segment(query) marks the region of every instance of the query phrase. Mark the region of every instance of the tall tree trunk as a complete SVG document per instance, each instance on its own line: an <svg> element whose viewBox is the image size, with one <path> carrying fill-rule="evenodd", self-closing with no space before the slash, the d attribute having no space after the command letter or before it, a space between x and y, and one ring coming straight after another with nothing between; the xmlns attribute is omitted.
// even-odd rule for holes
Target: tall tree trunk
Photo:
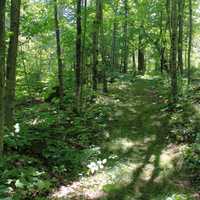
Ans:
<svg viewBox="0 0 200 200"><path fill-rule="evenodd" d="M117 46L117 25L116 14L115 17L113 24L112 37L112 68L115 69L117 68L118 70L117 57L116 52L117 48L116 50Z"/></svg>
<svg viewBox="0 0 200 200"><path fill-rule="evenodd" d="M181 74L183 74L183 31L184 15L184 8L185 0L178 0L178 9L179 13L178 18L179 34L178 39L178 67L180 71Z"/></svg>
<svg viewBox="0 0 200 200"><path fill-rule="evenodd" d="M1 0L0 3L0 156L2 155L3 151L3 146L4 128L4 101L5 83L5 54L6 50L5 39L5 8L6 0Z"/></svg>
<svg viewBox="0 0 200 200"><path fill-rule="evenodd" d="M192 14L193 16L192 4L192 0L189 0L189 34L188 49L188 85L190 84L191 80L191 58L192 42L192 36L193 28L193 24L192 19L193 21L193 17Z"/></svg>
<svg viewBox="0 0 200 200"><path fill-rule="evenodd" d="M160 13L160 46L159 50L160 62L160 68L161 74L162 74L164 70L166 65L165 52L166 48L165 35L167 27L167 25L166 23L166 27L164 30L163 25L163 10L161 10ZM167 23L167 19L166 22Z"/></svg>
<svg viewBox="0 0 200 200"><path fill-rule="evenodd" d="M123 49L124 47L123 52L123 73L127 73L128 65L128 0L124 0L124 44Z"/></svg>
<svg viewBox="0 0 200 200"><path fill-rule="evenodd" d="M87 0L83 0L82 3L83 9L84 7L83 13L84 11L83 18L83 24L82 37L82 43L81 47L82 51L81 56L81 92L80 97L82 106L83 106L87 103L82 99L87 100L83 98L83 96L84 88L87 87L88 82L89 84L88 78L89 76L87 66L87 58L88 58L86 46L86 40L87 24Z"/></svg>
<svg viewBox="0 0 200 200"><path fill-rule="evenodd" d="M77 111L80 111L81 101L81 82L82 60L81 62L82 54L82 50L81 52L82 44L82 34L81 17L81 0L77 0L77 28L76 45L76 101Z"/></svg>
<svg viewBox="0 0 200 200"><path fill-rule="evenodd" d="M99 10L100 0L96 0L96 14L95 19L93 25L93 68L92 66L93 75L92 73L93 78L92 76L93 82L93 90L97 91L97 87L98 81L97 82L98 73L98 68L97 70L98 64L99 47L98 49L99 41L100 19L100 16L101 18Z"/></svg>
<svg viewBox="0 0 200 200"><path fill-rule="evenodd" d="M119 1L117 0L118 1L113 1L112 8L113 8L114 18L112 28L112 47L111 58L111 62L112 68L117 70L120 71L119 64L119 60L118 56L119 54L119 50L117 40L117 34L118 22L118 18L117 20L119 5Z"/></svg>
<svg viewBox="0 0 200 200"><path fill-rule="evenodd" d="M11 0L11 9L10 14L11 12L10 23L10 32L12 33L10 36L9 46L8 50L7 61L6 81L6 85L5 108L6 112L5 114L6 126L10 129L14 128L13 127L14 121L15 99L16 79L16 65L17 61L18 43L19 30L20 18L20 12L21 0Z"/></svg>
<svg viewBox="0 0 200 200"><path fill-rule="evenodd" d="M139 48L138 51L138 70L140 74L144 75L146 70L145 67L145 62L144 49L143 48Z"/></svg>
<svg viewBox="0 0 200 200"><path fill-rule="evenodd" d="M161 73L163 73L165 66L164 68L165 64L165 47L161 47L160 54L160 67Z"/></svg>
<svg viewBox="0 0 200 200"><path fill-rule="evenodd" d="M58 16L58 9L57 0L54 0L54 18L55 28L56 44L57 56L58 70L58 74L59 90L60 106L61 109L63 106L64 93L64 89L63 72L63 64L61 56L61 49L60 32Z"/></svg>
<svg viewBox="0 0 200 200"><path fill-rule="evenodd" d="M84 13L83 25L82 42L82 55L81 59L82 63L82 88L85 82L84 80L85 80L87 75L86 70L87 52L86 54L86 39L87 23L87 0L85 0L83 1Z"/></svg>
<svg viewBox="0 0 200 200"><path fill-rule="evenodd" d="M146 69L145 62L144 49L142 41L142 36L141 32L143 27L141 25L141 29L139 34L139 38L138 51L138 72L141 74L145 74Z"/></svg>
<svg viewBox="0 0 200 200"><path fill-rule="evenodd" d="M136 66L135 53L135 49L133 49L132 54L132 62L133 74L137 73L136 72Z"/></svg>
<svg viewBox="0 0 200 200"><path fill-rule="evenodd" d="M171 72L171 86L172 102L173 104L177 102L177 95L178 91L177 86L177 0L171 0L172 7L171 10L171 27L172 31L171 38Z"/></svg>
<svg viewBox="0 0 200 200"><path fill-rule="evenodd" d="M98 49L99 33L99 0L96 0L96 16L94 20L93 27L93 55L92 53L93 57L92 72L92 79L93 83L92 84L93 90L97 91L97 84L98 68L97 70L98 64L98 55L99 51Z"/></svg>
<svg viewBox="0 0 200 200"><path fill-rule="evenodd" d="M100 47L102 62L102 70L103 74L102 72L103 84L103 92L106 93L108 92L107 77L107 68L106 55L106 51L104 41L105 41L104 39L104 35L103 18L103 0L99 0L99 8L100 20L99 18L100 26Z"/></svg>

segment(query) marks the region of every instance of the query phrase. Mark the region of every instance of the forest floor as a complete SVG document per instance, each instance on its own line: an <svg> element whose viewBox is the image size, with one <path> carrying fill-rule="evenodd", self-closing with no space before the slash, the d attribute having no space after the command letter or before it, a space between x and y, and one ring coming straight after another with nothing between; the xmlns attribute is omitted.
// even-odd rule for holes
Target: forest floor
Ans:
<svg viewBox="0 0 200 200"><path fill-rule="evenodd" d="M105 97L109 103L113 99L117 99L115 106L115 111L112 115L111 119L107 122L107 126L108 140L100 146L102 157L107 158L104 168L93 174L91 173L86 176L83 175L80 179L67 185L61 185L60 188L53 192L53 199L91 199L136 200L157 200L173 199L172 194L183 195L183 199L194 199L187 196L193 193L190 190L190 185L179 172L179 166L181 162L181 153L183 146L181 145L170 144L167 137L169 133L168 123L169 119L169 114L166 110L167 104L165 89L158 76L151 78L147 76L138 78L134 81L130 82L121 80L120 84L118 83L114 84L109 95Z"/></svg>

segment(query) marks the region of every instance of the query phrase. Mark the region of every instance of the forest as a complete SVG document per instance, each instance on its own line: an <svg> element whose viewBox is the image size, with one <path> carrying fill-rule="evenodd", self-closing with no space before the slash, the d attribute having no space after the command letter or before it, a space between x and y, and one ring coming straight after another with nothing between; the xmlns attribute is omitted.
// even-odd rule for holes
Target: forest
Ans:
<svg viewBox="0 0 200 200"><path fill-rule="evenodd" d="M200 0L0 0L0 200L200 200Z"/></svg>

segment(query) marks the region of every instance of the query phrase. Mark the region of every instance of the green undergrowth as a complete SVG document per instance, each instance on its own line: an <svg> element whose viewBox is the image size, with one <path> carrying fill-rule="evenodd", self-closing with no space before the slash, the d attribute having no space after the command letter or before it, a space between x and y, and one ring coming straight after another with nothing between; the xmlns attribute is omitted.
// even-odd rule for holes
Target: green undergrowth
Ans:
<svg viewBox="0 0 200 200"><path fill-rule="evenodd" d="M112 103L107 103L101 101L105 98L101 94L97 94L92 104L91 102L83 113L77 114L73 111L72 107L69 103L63 111L57 109L56 103L48 104L44 102L35 102L37 103L24 106L19 106L17 113L17 122L13 132L8 132L5 136L5 150L6 154L0 163L0 171L1 175L0 188L0 199L8 197L12 199L34 199L47 198L49 191L63 183L78 178L80 173L87 173L88 171L87 165L95 158L96 159L99 154L99 150L98 145L107 138L106 132L107 122L113 111Z"/></svg>
<svg viewBox="0 0 200 200"><path fill-rule="evenodd" d="M183 150L185 170L192 170L192 175L198 174L199 170L198 143L198 114L193 114L190 108L193 103L183 100L177 107L176 112L170 113L168 109L168 88L164 86L163 80L158 76L139 76L135 79L131 76L122 75L111 85L109 93L105 95L100 92L94 94L89 92L85 102L84 112L78 114L73 110L72 101L67 100L65 110L59 111L56 98L51 104L40 101L18 106L17 113L17 121L13 132L8 132L5 136L5 149L6 153L0 163L0 200L12 199L16 200L31 199L41 200L50 198L52 191L64 185L70 185L74 182L82 180L81 184L89 190L102 190L106 195L98 198L102 199L173 200L192 200L190 185L182 186L182 182L189 177L182 176L180 166L176 165L180 157L173 157L179 144L190 144ZM191 178L198 186L198 180ZM80 200L83 197L75 197Z"/></svg>

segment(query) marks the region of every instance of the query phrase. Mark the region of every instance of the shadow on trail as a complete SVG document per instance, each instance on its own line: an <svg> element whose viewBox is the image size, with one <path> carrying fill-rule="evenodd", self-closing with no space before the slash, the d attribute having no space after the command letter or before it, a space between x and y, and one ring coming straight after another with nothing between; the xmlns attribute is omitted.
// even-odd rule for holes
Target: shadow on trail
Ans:
<svg viewBox="0 0 200 200"><path fill-rule="evenodd" d="M160 80L154 79L149 80L139 78L132 84L125 82L117 85L112 90L112 94L111 98L119 99L119 104L117 104L113 113L113 120L108 122L108 130L110 134L110 140L102 144L103 156L106 158L113 154L117 156L117 160L109 161L109 167L105 169L93 176L86 177L85 182L81 183L80 186L74 188L71 186L66 189L73 189L74 198L68 198L71 199L88 199L92 200L96 199L109 200L146 200L157 199L161 200L163 196L160 198L159 194L165 192L169 193L171 189L169 185L165 186L164 178L170 179L167 172L167 177L163 177L163 152L166 152L168 145L166 141L166 136L168 136L169 130L168 122L169 116L161 111L164 105L165 95L162 96L163 86ZM118 87L124 84L122 88ZM171 154L167 156L171 158ZM168 162L168 158L164 161ZM87 197L89 193L91 197Z"/></svg>
<svg viewBox="0 0 200 200"><path fill-rule="evenodd" d="M116 199L121 200L126 199L127 195L128 197L132 197L134 196L138 199L145 200L149 200L149 193L153 186L154 188L154 180L159 176L160 172L160 156L165 146L165 144L160 144L161 140L162 137L158 136L149 146L146 152L146 155L144 159L142 164L133 172L132 177L132 181L127 185L121 187L116 190L116 189L110 192L110 194L105 198L110 200L112 199ZM148 164L152 164L153 166L153 170L148 180L145 180L141 177L144 172L144 171ZM154 157L153 164L151 160L151 159L153 155Z"/></svg>
<svg viewBox="0 0 200 200"><path fill-rule="evenodd" d="M160 162L160 158L162 151L167 145L165 139L168 133L168 120L166 117L162 118L160 111L161 106L164 106L160 102L159 92L154 89L156 85L160 84L159 82L155 82L155 80L137 80L133 90L122 92L121 101L125 103L129 96L129 102L132 101L132 109L135 108L135 113L130 112L130 111L126 106L121 108L124 112L121 118L120 118L111 126L116 128L112 129L113 134L112 139L122 138L128 138L128 140L134 144L126 151L121 151L120 146L116 152L119 157L123 163L123 159L128 159L132 162L135 162L138 166L132 173L131 181L127 186L127 184L118 186L117 183L113 185L113 190L109 191L106 199L110 200L113 199L123 200L124 199L132 199L149 200L151 191L155 189L156 185L155 181L159 176L161 171ZM150 141L149 141L137 147L138 146L133 143L138 142L140 143L149 137ZM140 158L136 159L132 159L137 150L141 153ZM146 147L145 151L143 147ZM152 169L147 169L150 167ZM121 132L119 131L121 128ZM145 175L143 174L148 173Z"/></svg>

